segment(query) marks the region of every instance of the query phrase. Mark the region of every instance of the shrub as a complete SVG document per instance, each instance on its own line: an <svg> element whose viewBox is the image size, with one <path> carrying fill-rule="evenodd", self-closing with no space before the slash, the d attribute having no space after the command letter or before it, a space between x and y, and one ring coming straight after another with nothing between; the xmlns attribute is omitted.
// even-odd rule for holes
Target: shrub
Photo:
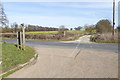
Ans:
<svg viewBox="0 0 120 80"><path fill-rule="evenodd" d="M26 33L25 35L26 39L35 39L48 40L60 40L73 39L80 36L81 35L83 34L79 33L72 33L66 32L66 36L59 34L61 33L54 34L40 33ZM17 38L17 34L12 34L14 33L10 34L3 33L2 36L2 37L9 38Z"/></svg>
<svg viewBox="0 0 120 80"><path fill-rule="evenodd" d="M111 33L108 33L104 34L98 34L90 37L90 40L94 42L119 42L118 37L118 33L115 33L114 38L113 38Z"/></svg>
<svg viewBox="0 0 120 80"><path fill-rule="evenodd" d="M100 20L96 25L96 29L97 33L102 33L100 34L104 33L107 33L112 31L112 25L110 21L106 19L107 20Z"/></svg>

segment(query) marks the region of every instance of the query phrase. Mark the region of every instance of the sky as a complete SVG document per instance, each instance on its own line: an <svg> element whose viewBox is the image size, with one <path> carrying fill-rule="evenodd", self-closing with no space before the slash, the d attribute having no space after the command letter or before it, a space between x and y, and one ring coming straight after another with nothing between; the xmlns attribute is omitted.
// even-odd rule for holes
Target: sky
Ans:
<svg viewBox="0 0 120 80"><path fill-rule="evenodd" d="M5 13L6 13L9 20L10 25L11 24L15 22L17 22L19 24L23 23L26 24L39 25L45 27L58 27L62 25L63 25L67 28L72 28L80 26L83 26L87 24L92 25L92 24L96 24L99 20L104 19L109 19L112 23L112 2L88 2L90 1L82 2L16 2L12 1L14 2L3 2L4 10L5 8ZM117 17L119 16L116 15L116 21L117 25L118 23ZM118 11L116 7L116 13L117 15L118 13ZM116 6L117 8L117 5Z"/></svg>
<svg viewBox="0 0 120 80"><path fill-rule="evenodd" d="M118 12L119 16L118 14L118 24L120 27L120 2L119 0L119 5Z"/></svg>

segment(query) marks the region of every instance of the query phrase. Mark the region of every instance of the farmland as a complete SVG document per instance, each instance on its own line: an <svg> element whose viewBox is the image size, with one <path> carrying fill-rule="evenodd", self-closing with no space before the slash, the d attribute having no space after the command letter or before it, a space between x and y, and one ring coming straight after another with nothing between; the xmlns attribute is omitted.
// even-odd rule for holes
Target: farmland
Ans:
<svg viewBox="0 0 120 80"><path fill-rule="evenodd" d="M33 32L25 32L28 33L58 33L58 31L35 31Z"/></svg>
<svg viewBox="0 0 120 80"><path fill-rule="evenodd" d="M42 33L55 34L59 32L57 31L35 31L33 32L25 32L28 33ZM79 30L70 30L66 32L73 33L84 33L86 31L82 30L81 31Z"/></svg>

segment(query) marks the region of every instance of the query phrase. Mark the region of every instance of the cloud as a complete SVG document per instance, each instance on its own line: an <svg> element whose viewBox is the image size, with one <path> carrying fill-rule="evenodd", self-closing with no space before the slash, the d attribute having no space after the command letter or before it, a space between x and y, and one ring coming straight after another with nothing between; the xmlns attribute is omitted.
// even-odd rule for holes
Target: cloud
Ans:
<svg viewBox="0 0 120 80"><path fill-rule="evenodd" d="M20 24L23 23L27 24L31 24L45 26L57 27L61 25L64 25L68 27L73 27L86 24L95 24L101 19L108 19L112 20L112 7L111 9L112 3L110 2L91 2L59 2L61 3L54 2L42 3L38 2L32 3L20 2L22 3L16 2L18 3L11 2L13 3L6 2L8 3L5 3L5 11L7 15L10 22L11 23L16 22Z"/></svg>
<svg viewBox="0 0 120 80"><path fill-rule="evenodd" d="M112 2L114 0L1 0L4 2ZM120 0L115 0L118 2Z"/></svg>
<svg viewBox="0 0 120 80"><path fill-rule="evenodd" d="M112 7L112 3L109 2L92 2L91 4L90 2L66 2L66 3L65 2L53 2L51 3L49 2L49 3L37 3L41 5L43 5L48 7L66 7L66 8L102 8L103 9L104 8L105 9L105 8L111 8ZM69 3L69 5L67 5ZM66 3L67 3L67 4Z"/></svg>
<svg viewBox="0 0 120 80"><path fill-rule="evenodd" d="M80 3L72 2L74 3L70 2L54 3L48 2L46 3L4 3L5 5L5 10L8 14L9 15L20 15L18 16L23 15L36 15L49 16L47 15L52 16L59 16L57 15L62 16L86 16L91 14L94 15L97 13L105 12L110 13L106 11L110 11L111 8L112 10L111 5L110 3L84 3L78 2Z"/></svg>

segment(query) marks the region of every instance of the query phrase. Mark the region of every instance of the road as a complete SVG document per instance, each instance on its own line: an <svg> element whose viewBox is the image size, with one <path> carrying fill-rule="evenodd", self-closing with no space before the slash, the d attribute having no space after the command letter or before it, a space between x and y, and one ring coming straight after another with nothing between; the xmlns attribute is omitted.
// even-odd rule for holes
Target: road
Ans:
<svg viewBox="0 0 120 80"><path fill-rule="evenodd" d="M51 42L37 41L27 40L26 43L28 45L35 49L38 54L38 59L36 63L36 64L28 66L10 75L8 78L117 78L118 76L118 45L116 44L101 44L85 42L82 42L84 38L77 41L71 42ZM16 40L4 39L3 40L14 43L16 42Z"/></svg>
<svg viewBox="0 0 120 80"><path fill-rule="evenodd" d="M103 50L107 51L108 50L109 51L118 52L118 44L106 44L102 43L104 44L96 43L79 43L69 42L71 43L65 42L67 43L63 42L52 42L38 41L30 40L26 40L26 44L32 46L47 47L51 47L55 48L53 47L58 48L64 48L62 47L67 48L74 48L79 44L78 48L81 49L92 49L99 50ZM11 43L16 43L17 41L18 40L8 39L3 39L1 40L7 41Z"/></svg>

